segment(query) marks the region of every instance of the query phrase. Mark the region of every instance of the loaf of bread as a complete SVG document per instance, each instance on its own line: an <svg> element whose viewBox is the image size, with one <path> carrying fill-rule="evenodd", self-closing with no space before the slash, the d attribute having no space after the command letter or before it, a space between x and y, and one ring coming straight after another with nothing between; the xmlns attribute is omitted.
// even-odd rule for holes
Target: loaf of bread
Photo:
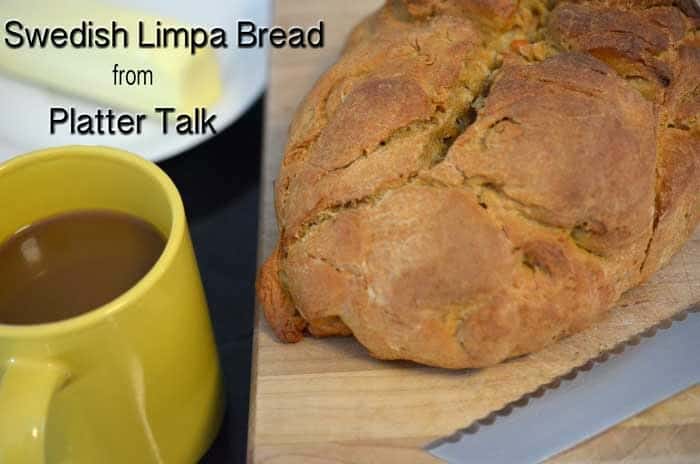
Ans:
<svg viewBox="0 0 700 464"><path fill-rule="evenodd" d="M689 237L700 220L700 10L694 0L577 0L550 2L543 0L388 0L385 6L354 29L341 59L322 77L302 103L291 125L288 144L275 188L280 240L258 275L257 293L268 322L282 341L297 342L307 333L317 336L352 335L378 359L404 359L447 368L482 367L537 350L602 318L622 293L648 279Z"/></svg>

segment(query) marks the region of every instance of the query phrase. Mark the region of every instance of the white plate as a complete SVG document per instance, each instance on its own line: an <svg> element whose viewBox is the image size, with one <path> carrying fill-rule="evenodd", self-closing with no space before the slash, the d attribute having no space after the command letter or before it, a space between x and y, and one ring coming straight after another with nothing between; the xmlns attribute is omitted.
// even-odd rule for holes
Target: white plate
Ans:
<svg viewBox="0 0 700 464"><path fill-rule="evenodd" d="M160 131L159 118L151 117L145 121L142 135L127 136L85 136L57 133L52 136L49 132L49 109L54 106L75 107L79 112L93 113L102 105L59 93L0 75L0 163L20 154L37 149L70 144L103 145L121 148L133 152L153 161L159 161L178 154L210 138L212 134L187 136L169 134L164 136ZM236 20L249 20L260 26L269 26L271 10L269 0L108 0L111 4L123 6L155 16L159 15L177 19L185 23L205 27L220 27L227 30L229 48L218 50L224 89L222 99L209 111L218 115L213 126L220 132L240 117L264 90L267 77L267 57L265 48L239 49L235 43Z"/></svg>

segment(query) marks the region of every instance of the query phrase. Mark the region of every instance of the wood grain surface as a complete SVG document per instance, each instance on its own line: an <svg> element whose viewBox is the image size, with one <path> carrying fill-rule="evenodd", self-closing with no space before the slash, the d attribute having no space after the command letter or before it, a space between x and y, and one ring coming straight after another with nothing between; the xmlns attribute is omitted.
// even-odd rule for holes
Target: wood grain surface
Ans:
<svg viewBox="0 0 700 464"><path fill-rule="evenodd" d="M353 338L310 339L294 345L280 344L260 316L256 319L249 442L249 462L272 464L303 463L433 463L440 462L421 449L424 445L494 411L607 349L691 304L700 301L700 230L693 239L650 283L626 294L610 318L585 332L569 338L543 351L484 370L447 371L400 362L383 362L372 359ZM360 18L377 8L382 0L325 1L313 0L281 0L277 2L275 24L286 27L316 25L321 18L325 21L326 43L322 50L273 50L271 57L270 85L267 99L259 260L268 255L277 237L272 189L285 144L288 126L295 108L322 72L336 60L348 32ZM616 462L639 463L700 463L700 387L696 387L660 404L551 460L557 463Z"/></svg>

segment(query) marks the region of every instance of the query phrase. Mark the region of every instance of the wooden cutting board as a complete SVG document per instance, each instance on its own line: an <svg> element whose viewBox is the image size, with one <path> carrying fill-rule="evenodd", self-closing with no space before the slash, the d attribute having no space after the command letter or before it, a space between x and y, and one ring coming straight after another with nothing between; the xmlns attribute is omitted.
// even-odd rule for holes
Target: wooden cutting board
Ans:
<svg viewBox="0 0 700 464"><path fill-rule="evenodd" d="M591 329L559 343L542 352L484 370L448 371L399 362L374 361L353 338L307 339L295 346L278 343L261 316L256 319L249 440L249 461L256 463L276 464L301 463L434 463L439 461L421 449L427 442L461 428L531 391L638 332L700 300L700 230L680 254L647 285L628 293L609 319ZM269 254L277 237L272 190L294 109L322 72L336 60L349 29L362 17L380 6L382 0L325 1L313 0L277 1L275 24L285 27L316 25L321 18L325 21L326 41L323 50L273 50L266 116L261 225L260 260ZM700 462L700 386L678 395L551 460L558 463L584 462L677 463Z"/></svg>

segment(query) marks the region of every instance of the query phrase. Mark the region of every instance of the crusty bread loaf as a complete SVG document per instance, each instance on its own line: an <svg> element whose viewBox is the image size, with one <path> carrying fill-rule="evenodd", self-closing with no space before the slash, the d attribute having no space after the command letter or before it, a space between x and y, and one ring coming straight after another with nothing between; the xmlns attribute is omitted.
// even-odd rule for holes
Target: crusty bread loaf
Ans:
<svg viewBox="0 0 700 464"><path fill-rule="evenodd" d="M383 359L404 359L447 368L482 367L539 349L600 319L624 291L642 282L667 262L700 222L700 14L694 0L591 0L552 2L541 0L391 0L354 30L342 58L319 81L301 105L292 124L275 196L281 240L258 274L258 295L269 323L282 341L298 342L306 331L317 336L353 334L374 356Z"/></svg>

